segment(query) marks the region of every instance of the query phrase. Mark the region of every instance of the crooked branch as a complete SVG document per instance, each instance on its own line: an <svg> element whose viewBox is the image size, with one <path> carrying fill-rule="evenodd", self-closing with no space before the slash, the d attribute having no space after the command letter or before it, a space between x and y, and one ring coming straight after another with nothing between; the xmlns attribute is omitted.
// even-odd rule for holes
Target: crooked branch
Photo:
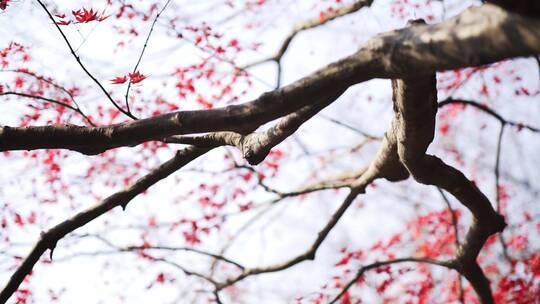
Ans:
<svg viewBox="0 0 540 304"><path fill-rule="evenodd" d="M433 25L415 24L403 29L379 35L371 39L357 52L350 56L329 65L289 85L264 94L252 101L243 104L208 110L175 112L131 122L103 127L82 127L66 125L15 128L4 126L0 132L0 151L28 149L69 149L88 154L96 154L116 147L136 145L151 140L159 140L176 135L224 131L241 133L250 132L265 123L297 111L317 101L319 96L329 92L343 91L352 85L375 78L400 78L423 71L424 73L487 64L505 59L536 54L540 53L540 32L534 29L540 27L540 20L520 16L506 11L494 5L487 4L479 7L470 8L452 19Z"/></svg>
<svg viewBox="0 0 540 304"><path fill-rule="evenodd" d="M94 220L114 208L119 206L125 209L128 203L139 194L143 192L156 183L172 174L194 159L210 150L190 147L176 153L174 157L138 180L128 188L109 196L100 203L88 209L77 214L71 218L55 226L42 234L39 240L31 251L22 262L13 274L6 285L0 293L0 303L5 303L16 290L38 261L45 251L49 249L52 257L52 253L58 241L68 234Z"/></svg>
<svg viewBox="0 0 540 304"><path fill-rule="evenodd" d="M323 25L335 19L351 14L360 10L361 8L369 6L372 4L373 0L359 0L351 4L336 10L328 13L323 18L319 17L313 18L298 24L294 28L290 34L285 38L280 47L278 51L274 56L251 63L245 66L244 69L248 68L270 61L274 61L279 63L289 47L292 41L300 32L315 28Z"/></svg>
<svg viewBox="0 0 540 304"><path fill-rule="evenodd" d="M406 258L401 258L384 261L376 262L366 265L360 268L354 278L347 283L342 289L339 294L335 296L333 300L328 303L333 304L338 302L341 297L368 271L374 269L384 266L389 265L407 262L425 263L445 267L449 267L448 262L439 261L427 258L419 258L410 257Z"/></svg>

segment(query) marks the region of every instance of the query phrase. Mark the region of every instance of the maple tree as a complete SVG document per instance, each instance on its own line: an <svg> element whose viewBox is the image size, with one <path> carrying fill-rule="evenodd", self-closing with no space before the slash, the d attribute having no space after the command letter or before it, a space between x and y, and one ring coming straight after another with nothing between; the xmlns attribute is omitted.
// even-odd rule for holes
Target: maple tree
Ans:
<svg viewBox="0 0 540 304"><path fill-rule="evenodd" d="M537 103L540 95L540 3L533 0L514 1L340 0L296 1L297 13L281 1L260 0L224 1L32 1L0 0L0 22L12 22L0 32L0 96L3 110L0 116L1 185L0 258L2 269L0 303L75 302L85 293L93 302L254 303L540 303L540 218L538 177L540 123Z"/></svg>

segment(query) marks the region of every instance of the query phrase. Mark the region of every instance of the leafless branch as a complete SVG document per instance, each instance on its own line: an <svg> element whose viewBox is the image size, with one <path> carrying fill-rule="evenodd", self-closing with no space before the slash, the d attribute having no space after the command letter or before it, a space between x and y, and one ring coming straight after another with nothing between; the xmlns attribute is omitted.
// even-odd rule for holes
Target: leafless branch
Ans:
<svg viewBox="0 0 540 304"><path fill-rule="evenodd" d="M285 38L278 51L274 56L257 61L249 64L243 68L246 69L272 60L278 64L278 69L281 67L280 62L290 45L293 39L301 32L321 26L333 20L356 12L363 8L371 5L374 0L358 0L349 5L343 7L334 11L330 12L323 17L325 18L318 17L310 19L296 25L290 34Z"/></svg>
<svg viewBox="0 0 540 304"><path fill-rule="evenodd" d="M375 262L361 267L353 279L341 290L339 294L334 297L329 303L330 304L337 303L342 296L363 276L365 272L383 266L406 262L425 263L444 267L451 268L451 266L446 262L434 260L427 258L419 258L410 257L406 258L401 258L384 261L379 262Z"/></svg>
<svg viewBox="0 0 540 304"><path fill-rule="evenodd" d="M90 222L114 208L120 206L124 209L132 199L153 185L176 171L194 159L210 150L190 147L180 151L171 159L138 180L131 186L106 198L100 203L88 209L77 214L71 218L55 226L42 234L39 240L31 251L13 274L4 288L0 293L0 303L5 303L9 298L17 289L24 279L30 272L39 259L46 250L52 250L50 255L52 259L52 253L58 241L68 234Z"/></svg>
<svg viewBox="0 0 540 304"><path fill-rule="evenodd" d="M437 187L437 189L451 214L452 221L452 225L454 230L455 238L455 243L456 249L460 247L459 225L457 216L455 211L452 207L450 201L444 192L441 188ZM459 296L460 303L464 304L465 302L464 296L463 279L461 274L458 274L458 278Z"/></svg>
<svg viewBox="0 0 540 304"><path fill-rule="evenodd" d="M496 202L496 208L497 212L501 213L501 197L500 174L500 164L502 145L502 140L506 123L505 122L501 122L500 130L497 138L496 157L494 170L495 180ZM508 247L507 249L506 243L504 239L503 233L499 233L498 238L502 249L503 255L507 261L511 263L512 260L508 252Z"/></svg>
<svg viewBox="0 0 540 304"><path fill-rule="evenodd" d="M498 113L489 107L475 101L449 98L445 100L438 103L438 107L441 108L451 104L460 104L473 107L478 109L490 115L499 121L501 124L514 126L520 129L522 128L527 129L532 132L538 133L540 132L540 128L534 127L530 125L508 120L503 117Z"/></svg>
<svg viewBox="0 0 540 304"><path fill-rule="evenodd" d="M28 94L20 92L7 91L5 92L0 93L0 96L7 96L11 95L16 96L33 99L39 100L47 102L61 106L69 109L72 110L78 114L92 126L95 126L91 120L82 112L78 106L72 106L64 102L46 97L37 95Z"/></svg>
<svg viewBox="0 0 540 304"><path fill-rule="evenodd" d="M167 1L161 9L157 14L153 21L140 54L132 72L133 73L137 72L139 66L146 49L151 36L153 32L155 26L159 18L171 1L172 0L167 0ZM126 109L128 113L131 113L129 105L129 92L131 87L132 81L130 77L128 84L125 95L125 101Z"/></svg>

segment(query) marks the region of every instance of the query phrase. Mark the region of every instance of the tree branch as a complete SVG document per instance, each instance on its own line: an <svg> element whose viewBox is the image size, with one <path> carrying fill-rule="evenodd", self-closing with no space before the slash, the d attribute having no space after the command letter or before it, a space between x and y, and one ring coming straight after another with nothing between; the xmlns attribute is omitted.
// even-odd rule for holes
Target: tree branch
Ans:
<svg viewBox="0 0 540 304"><path fill-rule="evenodd" d="M167 0L167 1L161 9L157 14L153 21L148 34L147 36L144 44L137 61L133 69L132 73L133 73L137 72L137 70L141 62L151 36L153 32L155 26L159 18L171 1L172 0ZM125 95L125 101L126 109L128 113L131 113L129 105L129 94L132 83L132 81L130 77L127 87Z"/></svg>
<svg viewBox="0 0 540 304"><path fill-rule="evenodd" d="M194 145L198 146L211 147L226 145L234 146L240 150L247 161L252 165L257 165L265 159L271 149L296 132L301 125L315 115L324 108L330 104L342 94L341 90L334 92L328 92L324 95L318 98L317 102L312 105L307 106L282 118L278 123L263 133L251 133L247 135L231 132L222 132L212 133L205 135L192 137L186 136L178 136L166 140L166 142L171 142Z"/></svg>
<svg viewBox="0 0 540 304"><path fill-rule="evenodd" d="M506 125L510 125L518 128L519 129L523 128L527 129L532 132L540 133L540 128L535 127L525 124L505 119L505 118L489 107L475 101L468 100L456 99L449 98L438 103L438 107L441 108L451 104L461 104L474 107L490 115L496 119L502 124Z"/></svg>
<svg viewBox="0 0 540 304"><path fill-rule="evenodd" d="M441 159L425 153L434 136L436 114L438 106L436 99L437 94L435 74L423 76L392 80L395 118L392 122L392 135L396 138L399 160L419 183L437 186L449 192L473 213L473 223L466 236L464 243L459 247L455 258L449 262L451 266L468 279L479 297L481 302L485 304L494 303L488 280L477 263L476 259L482 247L490 236L503 230L506 225L502 216L495 211L486 196L469 180L458 170L446 164Z"/></svg>
<svg viewBox="0 0 540 304"><path fill-rule="evenodd" d="M354 54L327 66L306 77L280 89L266 93L251 102L217 109L194 111L181 111L111 126L91 128L63 125L17 128L3 127L0 133L0 151L28 149L69 149L88 154L96 154L112 148L136 145L149 140L159 140L175 135L223 131L231 131L241 133L250 132L265 123L296 111L317 101L319 96L329 92L345 91L349 86L375 78L398 78L417 73L428 73L436 71L487 64L506 59L540 53L540 32L534 29L540 27L540 20L533 19L510 13L494 5L488 4L468 9L456 17L435 25L413 25L407 28L379 35L368 41L364 47Z"/></svg>
<svg viewBox="0 0 540 304"><path fill-rule="evenodd" d="M446 262L434 260L427 258L419 258L409 257L407 258L402 258L394 259L386 261L376 262L361 267L355 276L340 292L333 300L328 303L331 304L337 303L337 302L364 274L366 272L370 270L375 269L382 266L395 264L400 263L408 262L425 263L444 267L451 268L449 264Z"/></svg>
<svg viewBox="0 0 540 304"><path fill-rule="evenodd" d="M500 181L500 164L502 145L502 140L506 124L505 122L501 122L500 130L497 138L496 155L494 171L495 178L496 212L501 213L501 190ZM503 255L507 262L511 263L512 260L508 252L508 249L502 232L498 236L498 238L502 249Z"/></svg>
<svg viewBox="0 0 540 304"><path fill-rule="evenodd" d="M350 192L345 199L342 204L334 214L325 226L318 234L318 236L307 251L289 260L282 263L266 267L249 268L245 269L239 276L228 280L218 285L216 289L220 290L236 283L250 276L279 271L286 269L307 260L314 260L317 251L320 246L345 212L359 194L365 190L358 188L352 188Z"/></svg>
<svg viewBox="0 0 540 304"><path fill-rule="evenodd" d="M85 120L86 120L89 125L94 126L95 126L91 120L83 113L77 105L76 106L72 106L64 102L46 97L37 95L33 95L20 92L7 91L5 92L0 93L0 96L8 96L10 95L39 100L47 102L58 105L59 106L65 107L71 110L72 110L78 114Z"/></svg>
<svg viewBox="0 0 540 304"><path fill-rule="evenodd" d="M66 235L90 222L114 208L120 206L125 209L128 203L135 197L146 190L153 185L178 170L191 161L210 150L190 147L176 153L174 157L135 182L132 186L122 191L116 193L108 197L98 204L88 209L77 214L71 218L55 226L42 234L39 240L34 247L14 273L4 288L0 293L0 303L5 303L17 289L24 279L32 270L32 269L42 255L47 249L51 250L50 258L58 241Z"/></svg>
<svg viewBox="0 0 540 304"><path fill-rule="evenodd" d="M283 56L286 52L290 45L292 41L300 32L318 27L323 25L335 19L351 14L360 10L361 8L369 6L373 3L373 0L358 0L351 4L336 10L324 15L324 18L318 17L310 19L299 24L295 26L291 33L287 36L281 45L278 51L274 56L251 63L243 67L245 69L270 61L274 61L279 64Z"/></svg>

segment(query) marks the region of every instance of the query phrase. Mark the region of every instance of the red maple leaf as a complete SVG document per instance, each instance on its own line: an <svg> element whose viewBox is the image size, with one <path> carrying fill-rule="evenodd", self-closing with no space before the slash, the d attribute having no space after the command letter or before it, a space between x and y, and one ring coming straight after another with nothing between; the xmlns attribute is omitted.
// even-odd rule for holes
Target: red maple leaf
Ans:
<svg viewBox="0 0 540 304"><path fill-rule="evenodd" d="M15 220L14 220L17 225L23 227L21 226L25 226L24 225L23 219L21 215L17 213L15 213Z"/></svg>
<svg viewBox="0 0 540 304"><path fill-rule="evenodd" d="M119 76L110 80L112 84L121 84L126 82L127 81L127 77L125 76Z"/></svg>
<svg viewBox="0 0 540 304"><path fill-rule="evenodd" d="M72 11L72 13L78 23L87 23L93 21L97 21L99 22L104 20L108 18L110 16L104 16L104 13L101 13L99 16L98 13L92 9L88 10L85 8L74 11Z"/></svg>
<svg viewBox="0 0 540 304"><path fill-rule="evenodd" d="M68 21L64 20L59 21L55 22L57 25L67 25L71 24L71 21L67 20Z"/></svg>
<svg viewBox="0 0 540 304"><path fill-rule="evenodd" d="M129 73L128 75L132 84L135 84L140 82L147 78L146 77L146 76L137 72L133 72L135 73Z"/></svg>

